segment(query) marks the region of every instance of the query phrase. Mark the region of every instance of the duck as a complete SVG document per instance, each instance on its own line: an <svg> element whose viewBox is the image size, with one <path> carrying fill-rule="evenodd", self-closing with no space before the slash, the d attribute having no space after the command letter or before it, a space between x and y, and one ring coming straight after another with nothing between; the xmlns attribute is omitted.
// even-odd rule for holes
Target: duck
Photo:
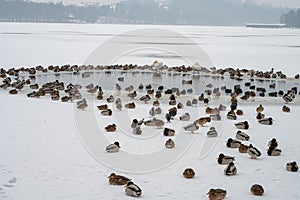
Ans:
<svg viewBox="0 0 300 200"><path fill-rule="evenodd" d="M114 142L114 143L107 146L106 148L106 152L111 153L113 153L118 152L121 147L120 148L119 142Z"/></svg>
<svg viewBox="0 0 300 200"><path fill-rule="evenodd" d="M241 142L233 139L231 138L229 138L226 143L226 146L229 148L238 148L241 144Z"/></svg>
<svg viewBox="0 0 300 200"><path fill-rule="evenodd" d="M261 113L257 113L256 119L260 120L265 118L265 115Z"/></svg>
<svg viewBox="0 0 300 200"><path fill-rule="evenodd" d="M170 106L173 106L177 104L176 100L170 100L169 103Z"/></svg>
<svg viewBox="0 0 300 200"><path fill-rule="evenodd" d="M296 162L297 161L292 161L294 162L290 162L286 164L286 170L292 172L297 172L298 170L298 166Z"/></svg>
<svg viewBox="0 0 300 200"><path fill-rule="evenodd" d="M116 124L109 124L111 125L107 125L105 128L106 131L109 132L115 132L116 130Z"/></svg>
<svg viewBox="0 0 300 200"><path fill-rule="evenodd" d="M177 109L178 108L174 107L172 108L171 108L168 110L170 115L171 115L171 119L175 119L174 118L177 114Z"/></svg>
<svg viewBox="0 0 300 200"><path fill-rule="evenodd" d="M134 92L127 94L127 98L128 97L132 99L134 99L137 95L136 91L132 91Z"/></svg>
<svg viewBox="0 0 300 200"><path fill-rule="evenodd" d="M133 134L137 135L141 135L142 134L142 130L140 126L136 126L138 127L133 128Z"/></svg>
<svg viewBox="0 0 300 200"><path fill-rule="evenodd" d="M193 133L199 129L199 127L196 123L192 123L192 124L187 125L183 127L185 131L191 131L189 132Z"/></svg>
<svg viewBox="0 0 300 200"><path fill-rule="evenodd" d="M133 128L133 129L140 126L144 123L144 117L142 120L138 121L137 119L133 119L132 123L131 124L131 128Z"/></svg>
<svg viewBox="0 0 300 200"><path fill-rule="evenodd" d="M162 97L162 92L161 91L157 91L155 95L155 98L158 99Z"/></svg>
<svg viewBox="0 0 300 200"><path fill-rule="evenodd" d="M175 147L175 143L172 139L168 139L165 144L165 147L169 149L174 148Z"/></svg>
<svg viewBox="0 0 300 200"><path fill-rule="evenodd" d="M128 181L130 181L132 180L124 176L120 175L116 175L115 173L111 173L109 177L108 175L110 185L126 185Z"/></svg>
<svg viewBox="0 0 300 200"><path fill-rule="evenodd" d="M222 153L220 154L219 155L217 159L218 164L225 165L227 165L235 160L235 157L231 156L226 156Z"/></svg>
<svg viewBox="0 0 300 200"><path fill-rule="evenodd" d="M264 192L264 190L262 186L258 184L255 184L251 186L250 190L253 195L258 196L262 196Z"/></svg>
<svg viewBox="0 0 300 200"><path fill-rule="evenodd" d="M207 137L217 137L218 135L218 133L215 129L215 127L210 127L210 128L207 133Z"/></svg>
<svg viewBox="0 0 300 200"><path fill-rule="evenodd" d="M193 100L192 98L192 106L196 107L198 103L198 101L195 97Z"/></svg>
<svg viewBox="0 0 300 200"><path fill-rule="evenodd" d="M190 179L194 177L195 175L195 171L191 168L186 168L183 173L183 176L186 178Z"/></svg>
<svg viewBox="0 0 300 200"><path fill-rule="evenodd" d="M256 109L257 114L258 113L262 113L264 111L264 107L261 105L259 105Z"/></svg>
<svg viewBox="0 0 300 200"><path fill-rule="evenodd" d="M164 121L163 121L159 119L153 118L153 119L145 121L144 120L144 125L149 126L155 126L159 128L163 128L161 127L164 125Z"/></svg>
<svg viewBox="0 0 300 200"><path fill-rule="evenodd" d="M179 109L182 109L184 107L182 103L179 102L177 105L178 110Z"/></svg>
<svg viewBox="0 0 300 200"><path fill-rule="evenodd" d="M113 103L114 101L115 100L113 95L111 95L106 99L108 103Z"/></svg>
<svg viewBox="0 0 300 200"><path fill-rule="evenodd" d="M9 94L14 94L12 95L18 94L18 91L15 89L13 89L9 91Z"/></svg>
<svg viewBox="0 0 300 200"><path fill-rule="evenodd" d="M216 114L214 115L210 115L210 119L214 121L221 121L221 115L220 114Z"/></svg>
<svg viewBox="0 0 300 200"><path fill-rule="evenodd" d="M279 156L281 154L282 150L272 146L271 145L267 151L268 156Z"/></svg>
<svg viewBox="0 0 300 200"><path fill-rule="evenodd" d="M104 116L111 116L112 114L112 110L110 109L105 110L101 111L101 114Z"/></svg>
<svg viewBox="0 0 300 200"><path fill-rule="evenodd" d="M194 122L202 126L203 128L204 124L205 124L209 122L211 122L211 118L209 117L202 117L200 118Z"/></svg>
<svg viewBox="0 0 300 200"><path fill-rule="evenodd" d="M155 108L153 106L149 111L149 115L152 117L154 117L156 113L155 112Z"/></svg>
<svg viewBox="0 0 300 200"><path fill-rule="evenodd" d="M225 198L227 194L227 191L222 189L210 189L208 193L207 193L209 200L221 200Z"/></svg>
<svg viewBox="0 0 300 200"><path fill-rule="evenodd" d="M155 108L155 115L158 115L162 113L162 111L160 107L156 107L158 108Z"/></svg>
<svg viewBox="0 0 300 200"><path fill-rule="evenodd" d="M168 128L164 128L163 135L166 136L174 136L175 134L175 130L173 129Z"/></svg>
<svg viewBox="0 0 300 200"><path fill-rule="evenodd" d="M126 86L125 91L132 92L134 89L133 85L131 85L127 87Z"/></svg>
<svg viewBox="0 0 300 200"><path fill-rule="evenodd" d="M134 102L130 102L130 103L125 104L125 108L130 109L135 109L136 106Z"/></svg>
<svg viewBox="0 0 300 200"><path fill-rule="evenodd" d="M140 83L138 87L139 90L142 90L144 87L142 83Z"/></svg>
<svg viewBox="0 0 300 200"><path fill-rule="evenodd" d="M247 153L247 152L249 148L250 147L244 144L241 144L238 149L239 152L242 153Z"/></svg>
<svg viewBox="0 0 300 200"><path fill-rule="evenodd" d="M276 138L271 138L273 139L268 142L268 147L274 147L274 148L278 147L278 140L277 142Z"/></svg>
<svg viewBox="0 0 300 200"><path fill-rule="evenodd" d="M120 111L122 110L122 104L121 103L117 103L116 105L116 109Z"/></svg>
<svg viewBox="0 0 300 200"><path fill-rule="evenodd" d="M135 184L131 181L128 181L125 187L125 191L126 195L130 196L137 197L141 196L142 192L141 188Z"/></svg>
<svg viewBox="0 0 300 200"><path fill-rule="evenodd" d="M236 111L236 115L240 115L239 116L243 115L243 111L239 109Z"/></svg>
<svg viewBox="0 0 300 200"><path fill-rule="evenodd" d="M282 108L282 111L285 112L289 113L290 112L290 108L284 105Z"/></svg>
<svg viewBox="0 0 300 200"><path fill-rule="evenodd" d="M107 110L108 109L108 105L106 104L102 105L97 106L98 110Z"/></svg>
<svg viewBox="0 0 300 200"><path fill-rule="evenodd" d="M270 117L269 118L265 118L258 121L260 124L267 125L272 125L274 120Z"/></svg>
<svg viewBox="0 0 300 200"><path fill-rule="evenodd" d="M139 100L144 102L145 103L149 102L151 99L151 97L147 94L148 95L141 96L139 99Z"/></svg>
<svg viewBox="0 0 300 200"><path fill-rule="evenodd" d="M158 100L154 100L156 101L153 101L153 106L159 106L160 104Z"/></svg>
<svg viewBox="0 0 300 200"><path fill-rule="evenodd" d="M233 162L230 162L226 168L224 170L224 174L228 176L236 175L237 171L237 169Z"/></svg>
<svg viewBox="0 0 300 200"><path fill-rule="evenodd" d="M241 129L247 129L245 130L249 129L249 125L248 121L244 121L244 122L235 123L236 128Z"/></svg>
<svg viewBox="0 0 300 200"><path fill-rule="evenodd" d="M247 141L250 139L250 136L245 133L240 131L239 129L236 134L236 139L240 140Z"/></svg>
<svg viewBox="0 0 300 200"><path fill-rule="evenodd" d="M233 111L237 109L237 103L233 102L234 103L231 103L230 107L231 111Z"/></svg>
<svg viewBox="0 0 300 200"><path fill-rule="evenodd" d="M169 113L166 113L165 117L168 123L169 122L170 122L172 117L171 116Z"/></svg>
<svg viewBox="0 0 300 200"><path fill-rule="evenodd" d="M97 91L99 87L97 84L96 86L91 88L86 91L89 93L94 94L96 91L97 93Z"/></svg>
<svg viewBox="0 0 300 200"><path fill-rule="evenodd" d="M294 101L293 100L293 96L291 94L287 93L282 96L284 97L282 97L286 104L287 103Z"/></svg>
<svg viewBox="0 0 300 200"><path fill-rule="evenodd" d="M192 102L189 100L187 100L186 105L187 106L189 107L192 106Z"/></svg>
<svg viewBox="0 0 300 200"><path fill-rule="evenodd" d="M77 105L77 108L83 110L85 110L88 106L86 102L82 102L81 104Z"/></svg>
<svg viewBox="0 0 300 200"><path fill-rule="evenodd" d="M234 111L229 111L226 116L227 116L227 119L232 120L236 120L237 118L237 117Z"/></svg>
<svg viewBox="0 0 300 200"><path fill-rule="evenodd" d="M207 107L205 111L207 115L208 114L220 114L220 112L217 108L213 108Z"/></svg>
<svg viewBox="0 0 300 200"><path fill-rule="evenodd" d="M186 113L182 115L179 117L180 121L189 121L190 119L190 115L187 111Z"/></svg>
<svg viewBox="0 0 300 200"><path fill-rule="evenodd" d="M226 110L226 106L221 104L220 104L218 108L219 111L225 111Z"/></svg>
<svg viewBox="0 0 300 200"><path fill-rule="evenodd" d="M247 152L251 157L251 159L256 159L256 158L261 156L261 152L256 148L252 146L254 145L250 144L248 149Z"/></svg>

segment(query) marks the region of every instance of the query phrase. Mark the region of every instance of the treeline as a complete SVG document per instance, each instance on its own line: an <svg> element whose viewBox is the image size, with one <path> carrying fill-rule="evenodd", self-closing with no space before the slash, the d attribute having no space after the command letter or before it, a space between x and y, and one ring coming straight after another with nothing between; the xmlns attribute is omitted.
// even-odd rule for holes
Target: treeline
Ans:
<svg viewBox="0 0 300 200"><path fill-rule="evenodd" d="M287 13L282 15L280 21L282 23L286 24L287 27L295 27L300 28L300 9L296 9L298 10L291 10Z"/></svg>
<svg viewBox="0 0 300 200"><path fill-rule="evenodd" d="M41 3L19 0L0 0L0 21L8 21L49 22L63 22L86 23L122 23L155 24L176 24L199 25L244 25L249 22L256 23L278 23L280 17L286 10L280 8L262 7L251 3L242 3L238 1L230 0L171 0L164 4L160 4L153 0L132 0L122 1L114 5L88 5L84 6L70 5L65 5L61 3Z"/></svg>

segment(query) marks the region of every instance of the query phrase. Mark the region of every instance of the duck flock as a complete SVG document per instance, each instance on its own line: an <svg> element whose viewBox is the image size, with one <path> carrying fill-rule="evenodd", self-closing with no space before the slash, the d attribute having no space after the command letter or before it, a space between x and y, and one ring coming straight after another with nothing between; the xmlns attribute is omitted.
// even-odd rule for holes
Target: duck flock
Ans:
<svg viewBox="0 0 300 200"><path fill-rule="evenodd" d="M139 119L135 118L128 122L133 135L142 135L144 127L150 127L161 129L162 135L166 137L165 148L170 149L176 148L176 141L171 137L182 132L196 134L202 127L209 126L206 136L210 138L217 137L221 134L216 127L208 125L213 121L219 123L225 122L221 117L226 116L227 120L232 122L236 129L235 137L228 138L223 148L237 149L239 153L248 155L250 164L253 159L260 159L263 151L251 143L251 135L247 134L247 130L256 125L250 124L248 120L238 120L246 113L239 107L240 103L250 102L255 103L257 98L272 97L281 99L281 112L291 113L291 108L287 105L293 102L299 93L296 86L290 88L285 91L281 90L276 91L277 81L288 79L283 73L272 70L265 72L253 70L226 68L227 69L206 68L202 67L198 69L184 66L176 67L170 67L163 65L158 69L151 65L147 66L127 65L97 66L86 65L80 66L63 65L65 66L50 66L46 67L40 66L29 68L14 68L6 70L2 68L0 74L2 83L0 87L11 95L22 94L25 90L28 98L38 98L50 96L50 100L74 103L79 111L88 109L89 105L86 95L93 95L96 100L98 110L103 117L118 115L118 111L138 109L140 104L148 107L147 112L144 117ZM156 86L151 84L139 83L135 85L123 85L127 78L121 75L115 80L114 91L103 90L102 86L91 82L85 84L67 83L57 80L44 83L37 83L38 76L51 73L58 77L64 73L70 73L83 79L90 77L94 71L100 71L108 75L112 70L120 70L127 73L137 70L144 71L148 70L154 73L179 73L183 78L181 83L183 86L190 85L190 89L176 87L168 88L162 85ZM238 81L244 79L250 81L237 84L230 88L225 85L221 87L215 87L210 83L206 85L204 91L197 91L197 96L193 90L193 78L188 78L202 73L221 78L225 76ZM142 189L129 178L112 172L108 177L110 185L125 185L125 194L131 196L138 197L142 195ZM224 165L224 176L233 176L239 173L235 164L236 156L226 155L220 151L216 164ZM262 103L258 103L256 109L256 120L260 125L271 126L278 120L264 114L265 108ZM270 138L270 142L265 140L268 156L280 156L282 151L276 138ZM211 188L207 194L209 199L214 200L224 199L229 191L219 188ZM117 153L122 150L120 142L115 141L104 148L107 153ZM195 118L186 108L192 108L199 109L200 105L203 106L206 115ZM259 184L249 185L251 193L260 196L264 194L264 187ZM257 87L253 82L257 79L263 81L268 78L273 80L267 88ZM196 176L196 171L192 168L185 168L182 173L183 177L190 179ZM118 122L107 125L102 129L106 132L111 133L118 131ZM291 161L286 164L286 170L290 172L298 172L297 161ZM230 99L228 105L220 104L213 108L215 99L226 96ZM176 119L185 124L181 129L170 128L169 124L174 123ZM295 75L294 80L299 79L299 75ZM162 105L169 108L163 110ZM182 75L189 72L190 76Z"/></svg>

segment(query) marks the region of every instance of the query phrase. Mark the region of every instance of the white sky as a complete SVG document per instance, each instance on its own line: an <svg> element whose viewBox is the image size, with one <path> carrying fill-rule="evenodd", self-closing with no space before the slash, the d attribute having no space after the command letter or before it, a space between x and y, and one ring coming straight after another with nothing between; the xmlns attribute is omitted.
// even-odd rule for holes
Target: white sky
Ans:
<svg viewBox="0 0 300 200"><path fill-rule="evenodd" d="M273 6L277 6L295 8L300 8L300 0L251 0L256 2L259 4L268 3L272 5ZM47 2L62 2L60 1L67 3L83 3L81 2L97 3L105 4L114 3L119 1L121 0L34 0L32 1ZM240 0L243 1L248 1L246 0ZM164 0L159 0L162 1Z"/></svg>

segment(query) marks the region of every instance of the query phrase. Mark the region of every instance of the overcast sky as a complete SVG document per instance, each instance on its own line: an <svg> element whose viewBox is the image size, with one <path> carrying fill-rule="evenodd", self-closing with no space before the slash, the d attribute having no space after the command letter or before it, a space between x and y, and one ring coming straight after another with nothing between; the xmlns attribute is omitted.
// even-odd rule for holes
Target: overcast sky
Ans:
<svg viewBox="0 0 300 200"><path fill-rule="evenodd" d="M300 0L252 0L259 4L268 3L272 5L273 6L279 6L293 8L300 8ZM59 2L61 1L67 3L79 3L84 2L99 3L103 4L114 3L119 1L121 0L34 0L32 1L46 2L50 2L48 1L55 2ZM244 1L246 0L242 0L240 1ZM162 1L164 0L159 0Z"/></svg>

